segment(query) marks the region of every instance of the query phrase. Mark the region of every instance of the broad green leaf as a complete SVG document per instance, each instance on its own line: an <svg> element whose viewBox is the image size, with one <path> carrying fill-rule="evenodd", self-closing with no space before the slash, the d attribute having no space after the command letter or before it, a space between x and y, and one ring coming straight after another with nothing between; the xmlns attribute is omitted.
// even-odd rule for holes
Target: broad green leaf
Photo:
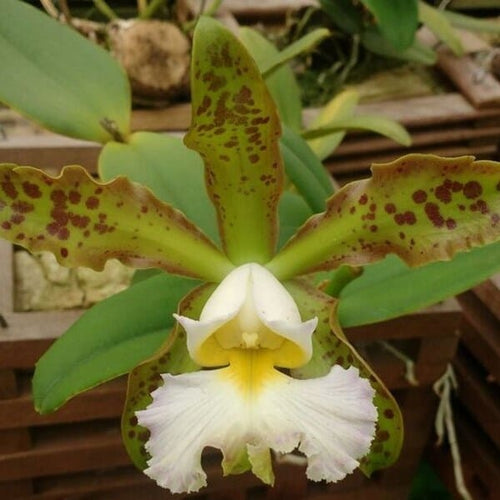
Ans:
<svg viewBox="0 0 500 500"><path fill-rule="evenodd" d="M361 2L374 16L381 33L390 43L396 50L401 51L410 47L414 40L416 31L418 24L418 7L417 0L392 0L388 2L387 0L361 0Z"/></svg>
<svg viewBox="0 0 500 500"><path fill-rule="evenodd" d="M125 264L138 268L156 267L174 273L214 281L222 279L233 266L227 259L202 232L178 211L154 197L150 190L123 177L104 183L94 181L84 168L77 166L65 167L59 177L52 177L35 168L0 164L0 236L33 251L47 250L54 253L59 263L67 267L86 266L99 271L108 259L116 258Z"/></svg>
<svg viewBox="0 0 500 500"><path fill-rule="evenodd" d="M463 56L464 50L460 38L454 30L448 18L444 15L443 11L433 7L420 0L418 4L419 17L420 21L426 25L435 35L440 40L446 44L453 52L457 56Z"/></svg>
<svg viewBox="0 0 500 500"><path fill-rule="evenodd" d="M442 158L436 156L411 154L387 164L372 165L372 178L349 184L327 200L327 211L308 220L267 266L279 279L320 270L332 269L344 264L359 266L378 260L390 253L396 253L412 267L440 260L449 260L458 252L498 240L500 236L500 163L491 161L474 161L474 157Z"/></svg>
<svg viewBox="0 0 500 500"><path fill-rule="evenodd" d="M368 476L376 470L390 466L396 461L399 455L403 441L403 422L401 413L397 404L391 394L370 367L347 340L338 323L336 314L337 300L299 280L295 280L286 283L286 287L295 299L302 317L305 320L315 316L318 318L318 325L312 338L313 342L313 356L305 366L291 371L293 375L299 378L311 378L324 376L328 373L333 365L338 364L345 368L353 366L358 369L361 377L368 379L376 393L374 399L374 403L377 408L378 414L376 433L369 453L360 460L362 471Z"/></svg>
<svg viewBox="0 0 500 500"><path fill-rule="evenodd" d="M385 57L399 59L407 61L417 62L426 65L434 65L437 60L437 55L433 50L415 39L412 45L403 50L398 50L384 38L376 28L372 27L365 30L361 35L361 42L367 49L377 54Z"/></svg>
<svg viewBox="0 0 500 500"><path fill-rule="evenodd" d="M467 252L458 254L449 262L437 262L417 268L410 268L396 256L392 255L381 261L365 267L362 275L347 285L341 292L338 312L340 323L345 327L363 325L398 317L426 307L471 288L483 281L495 273L500 272L500 241Z"/></svg>
<svg viewBox="0 0 500 500"><path fill-rule="evenodd" d="M331 120L327 126L308 130L301 136L306 139L328 138L331 134L336 135L344 131L357 130L374 132L387 137L400 144L408 147L411 143L411 137L404 127L395 121L379 115L362 115L343 118L336 120Z"/></svg>
<svg viewBox="0 0 500 500"><path fill-rule="evenodd" d="M151 393L163 383L161 375L167 373L175 375L200 369L190 357L187 349L186 334L180 326L176 325L173 331L152 357L135 367L129 374L127 395L121 423L123 440L128 453L135 465L141 470L146 468L148 456L144 446L149 436L148 430L139 425L135 412L144 409L152 402ZM198 317L206 301L216 287L212 285L202 285L188 294L180 304L178 310L179 314L191 317Z"/></svg>
<svg viewBox="0 0 500 500"><path fill-rule="evenodd" d="M279 148L280 124L273 101L260 75L259 69L239 40L218 22L203 16L198 23L194 34L191 82L193 112L191 126L184 140L187 146L200 153L205 162L207 189L217 212L221 241L228 257L236 265L251 261L259 263L267 262L273 255L277 241L277 207L283 184L283 170Z"/></svg>
<svg viewBox="0 0 500 500"><path fill-rule="evenodd" d="M296 131L300 130L302 125L302 113L301 92L292 69L288 65L284 65L277 70L270 76L265 79L266 84L277 107L281 119L284 124ZM250 54L256 62L261 72L268 65L270 61L279 56L279 53L275 46L259 33L251 28L242 27L239 31L239 35L241 40Z"/></svg>
<svg viewBox="0 0 500 500"><path fill-rule="evenodd" d="M363 18L361 10L357 9L352 0L320 0L320 4L322 9L332 20L339 28L348 33L353 34L360 33L363 28Z"/></svg>
<svg viewBox="0 0 500 500"><path fill-rule="evenodd" d="M177 305L183 296L196 286L197 282L184 278L163 274L142 282L99 303L83 314L80 318L62 337L58 339L40 359L37 364L33 380L33 391L35 408L42 414L54 411L72 397L99 384L128 372L139 363L153 354L165 339L174 323L173 314L177 309Z"/></svg>
<svg viewBox="0 0 500 500"><path fill-rule="evenodd" d="M293 43L288 46L273 57L268 60L267 64L263 67L258 65L263 77L266 79L285 64L299 55L310 51L316 47L321 41L330 36L330 32L325 28L318 28L308 33Z"/></svg>
<svg viewBox="0 0 500 500"><path fill-rule="evenodd" d="M64 135L105 143L110 140L127 137L129 132L130 112L130 91L127 77L117 62L103 49L86 39L71 28L60 23L34 8L19 0L2 0L0 23L0 59L2 66L2 77L0 81L0 100L47 128Z"/></svg>
<svg viewBox="0 0 500 500"><path fill-rule="evenodd" d="M280 225L279 244L279 249L312 214L313 213L301 196L293 192L285 190L282 195L279 205L279 215Z"/></svg>
<svg viewBox="0 0 500 500"><path fill-rule="evenodd" d="M110 142L105 145L99 157L99 173L102 180L106 181L120 175L125 175L131 180L139 183L150 188L156 197L180 210L209 236L213 241L217 241L218 236L215 211L209 199L205 188L203 162L198 154L185 146L180 138L148 132L137 132L131 135L127 143Z"/></svg>
<svg viewBox="0 0 500 500"><path fill-rule="evenodd" d="M359 100L359 93L354 90L345 90L337 95L332 99L323 107L318 115L309 126L307 131L329 126L330 122L335 120L344 119L352 117L355 108ZM326 158L336 149L343 139L345 135L344 130L315 139L311 139L307 141L310 147L321 160Z"/></svg>
<svg viewBox="0 0 500 500"><path fill-rule="evenodd" d="M325 201L333 192L333 186L331 178L322 164L302 137L287 127L284 127L280 145L285 166L285 170L288 177L313 211L320 212L325 209Z"/></svg>
<svg viewBox="0 0 500 500"><path fill-rule="evenodd" d="M473 17L449 10L444 10L443 14L451 23L455 27L461 29L483 33L487 33L500 34L500 23L493 20L483 19Z"/></svg>

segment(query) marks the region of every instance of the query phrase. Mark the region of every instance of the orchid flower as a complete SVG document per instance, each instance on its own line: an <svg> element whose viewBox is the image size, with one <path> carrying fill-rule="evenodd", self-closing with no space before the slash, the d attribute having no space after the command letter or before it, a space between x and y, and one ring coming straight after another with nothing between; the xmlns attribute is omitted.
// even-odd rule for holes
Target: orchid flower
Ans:
<svg viewBox="0 0 500 500"><path fill-rule="evenodd" d="M99 270L112 257L137 268L155 268L206 282L196 287L179 303L176 328L156 354L131 371L122 427L124 441L132 460L160 485L174 492L196 491L207 482L200 460L205 446L219 448L223 454L222 468L225 474L250 471L271 485L273 478L270 450L285 454L297 449L308 458L307 475L313 480L337 481L359 466L367 475L396 461L402 444L402 418L394 399L344 336L335 316L336 300L315 287L305 275L346 265L362 266L395 252L411 266L450 258L456 253L500 238L500 164L466 157L450 159L426 155L409 155L391 163L373 166L373 178L349 184L327 200L325 211L310 218L277 253L278 203L283 190L283 168L278 143L281 128L275 107L255 63L237 39L214 20L202 18L196 27L193 44L192 81L193 119L184 143L203 157L207 192L215 208L222 249L214 243L180 211L156 198L150 190L121 177L105 183L95 181L80 166L65 167L58 178L31 167L0 166L0 235L31 250L50 250L66 266L84 265Z"/></svg>

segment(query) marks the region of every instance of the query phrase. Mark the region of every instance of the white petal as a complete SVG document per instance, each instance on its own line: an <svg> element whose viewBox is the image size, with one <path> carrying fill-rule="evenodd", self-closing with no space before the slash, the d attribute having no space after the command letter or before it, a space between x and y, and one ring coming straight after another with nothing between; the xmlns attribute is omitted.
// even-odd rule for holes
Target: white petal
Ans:
<svg viewBox="0 0 500 500"><path fill-rule="evenodd" d="M220 375L223 369L197 372L175 376L163 375L165 384L152 393L153 401L147 409L137 412L138 423L150 430L150 437L145 447L152 457L148 463L149 467L144 472L161 486L169 489L174 493L197 491L206 484L206 475L200 464L202 449L208 445L224 449L225 456L229 461L240 452L245 445L244 440L247 419L241 417L244 412L234 386L221 386Z"/></svg>
<svg viewBox="0 0 500 500"><path fill-rule="evenodd" d="M165 385L153 392L153 403L145 410L137 413L139 423L152 431L146 447L152 457L145 472L162 486L174 492L196 491L206 483L206 476L200 465L201 452L206 445L221 449L227 462L234 460L246 445L255 473L263 480L272 482L272 473L267 464L266 447L281 453L288 453L298 447L308 458L307 476L313 480L337 481L353 471L359 464L359 459L367 453L374 435L377 413L372 401L374 392L368 381L359 377L357 369L351 367L347 371L336 365L327 376L317 379L295 380L275 370L257 370L260 379L242 383L241 373L230 366L220 370L204 371L176 376L164 375Z"/></svg>

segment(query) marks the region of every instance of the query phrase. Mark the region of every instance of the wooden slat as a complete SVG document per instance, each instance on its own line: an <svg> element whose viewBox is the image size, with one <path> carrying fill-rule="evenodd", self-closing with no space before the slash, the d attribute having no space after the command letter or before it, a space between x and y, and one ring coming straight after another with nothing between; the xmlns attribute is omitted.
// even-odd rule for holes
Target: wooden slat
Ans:
<svg viewBox="0 0 500 500"><path fill-rule="evenodd" d="M19 397L7 400L0 400L0 429L13 429L22 427L43 426L64 423L113 418L120 418L125 398L126 386L126 379L122 378L109 382L75 397L56 412L45 415L40 415L34 410L31 392L27 390Z"/></svg>
<svg viewBox="0 0 500 500"><path fill-rule="evenodd" d="M462 328L463 334L463 341L468 350L476 357L497 381L500 381L500 331L499 324L495 316L486 308L483 305L473 292L466 292L458 296L458 300L462 306L464 315L466 320Z"/></svg>
<svg viewBox="0 0 500 500"><path fill-rule="evenodd" d="M497 274L474 288L473 291L480 300L499 321L500 323L500 274Z"/></svg>
<svg viewBox="0 0 500 500"><path fill-rule="evenodd" d="M453 361L453 364L458 381L458 391L457 395L461 403L469 412L499 450L500 448L500 384L487 381L487 378L475 361L467 353L463 347Z"/></svg>

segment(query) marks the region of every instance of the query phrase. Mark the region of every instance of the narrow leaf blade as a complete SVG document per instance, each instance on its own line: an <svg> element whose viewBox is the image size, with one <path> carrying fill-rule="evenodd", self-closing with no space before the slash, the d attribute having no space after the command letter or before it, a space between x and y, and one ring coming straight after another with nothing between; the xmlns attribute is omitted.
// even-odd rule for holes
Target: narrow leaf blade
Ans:
<svg viewBox="0 0 500 500"><path fill-rule="evenodd" d="M388 2L385 0L360 0L373 14L381 33L397 50L401 51L409 47L414 40L415 34L418 24L418 9L417 0L392 0Z"/></svg>
<svg viewBox="0 0 500 500"><path fill-rule="evenodd" d="M47 250L53 252L61 264L70 267L81 265L100 271L107 259L116 258L125 264L138 268L157 267L173 273L217 281L223 278L232 267L229 262L201 231L171 206L156 199L150 190L121 177L107 183L95 182L82 167L75 166L65 167L59 177L52 177L35 168L0 165L0 236L33 251Z"/></svg>
<svg viewBox="0 0 500 500"><path fill-rule="evenodd" d="M372 165L373 178L348 184L328 200L326 212L311 218L268 265L269 269L281 279L308 272L332 269L342 264L358 266L373 262L390 253L396 253L412 267L440 260L449 260L455 253L498 240L500 236L500 163L489 161L474 161L474 157L442 158L436 156L410 154L388 164Z"/></svg>
<svg viewBox="0 0 500 500"><path fill-rule="evenodd" d="M0 81L0 100L47 128L61 134L103 143L113 139L116 134L125 139L129 133L130 111L130 91L127 77L117 62L104 50L66 26L19 0L2 0L2 14L0 18L0 59L2 63L2 77ZM109 124L106 131L105 123Z"/></svg>
<svg viewBox="0 0 500 500"><path fill-rule="evenodd" d="M382 321L411 313L465 291L480 283L492 275L500 271L500 241L462 253L457 254L451 261L433 263L417 268L410 268L396 256L392 255L381 261L365 267L362 275L347 285L341 292L338 311L340 323L345 327L357 326Z"/></svg>
<svg viewBox="0 0 500 500"><path fill-rule="evenodd" d="M128 372L139 363L153 354L163 342L174 322L172 314L176 311L178 302L187 292L198 284L194 280L162 274L138 284L99 303L85 313L81 317L62 337L58 339L40 359L37 364L33 380L33 389L35 408L42 414L54 411L75 395L99 384Z"/></svg>
<svg viewBox="0 0 500 500"><path fill-rule="evenodd" d="M186 145L200 153L205 162L207 189L217 212L221 240L227 255L235 265L251 261L262 263L267 262L273 254L277 240L277 206L283 183L283 171L279 147L280 125L274 104L255 63L241 43L231 33L215 20L202 17L198 23L195 31L193 44L192 83L191 87L193 108L192 123L185 140Z"/></svg>

